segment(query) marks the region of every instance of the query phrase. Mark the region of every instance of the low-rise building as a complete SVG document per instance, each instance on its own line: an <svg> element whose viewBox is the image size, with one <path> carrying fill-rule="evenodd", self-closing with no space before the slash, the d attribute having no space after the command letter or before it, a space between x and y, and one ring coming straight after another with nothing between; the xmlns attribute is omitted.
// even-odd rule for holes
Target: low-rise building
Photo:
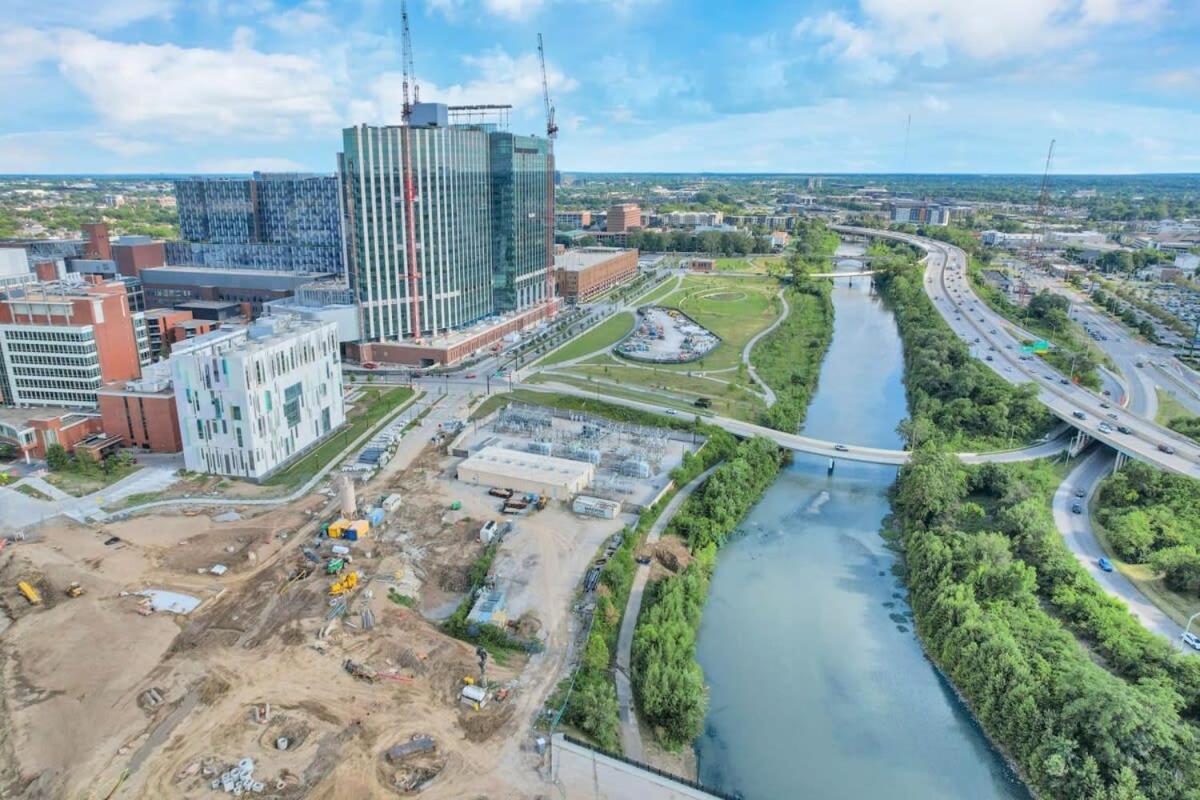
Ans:
<svg viewBox="0 0 1200 800"><path fill-rule="evenodd" d="M169 364L161 362L146 369L140 379L108 383L97 392L102 428L106 435L118 438L123 446L141 448L148 451L170 453L179 452L182 448L179 420L171 378Z"/></svg>
<svg viewBox="0 0 1200 800"><path fill-rule="evenodd" d="M555 212L555 228L580 229L589 227L592 223L592 212L585 210L566 210Z"/></svg>
<svg viewBox="0 0 1200 800"><path fill-rule="evenodd" d="M909 202L896 202L891 207L890 218L893 223L906 223L944 226L949 224L951 217L950 209L936 204Z"/></svg>
<svg viewBox="0 0 1200 800"><path fill-rule="evenodd" d="M559 294L569 303L587 302L614 287L632 280L638 273L638 251L634 249L592 247L570 250L555 258L555 267Z"/></svg>
<svg viewBox="0 0 1200 800"><path fill-rule="evenodd" d="M622 233L642 227L642 216L640 207L634 203L622 203L612 205L607 212L606 221L606 230L610 233Z"/></svg>
<svg viewBox="0 0 1200 800"><path fill-rule="evenodd" d="M456 474L459 480L474 485L507 488L520 492L544 495L553 499L567 500L583 491L594 479L595 467L592 463L521 451L490 445L478 451L459 464Z"/></svg>
<svg viewBox="0 0 1200 800"><path fill-rule="evenodd" d="M264 479L321 442L346 421L336 328L332 323L315 324L295 317L268 317L248 327L226 328L177 345L169 361L180 425L185 464L188 470L237 476L255 480Z"/></svg>
<svg viewBox="0 0 1200 800"><path fill-rule="evenodd" d="M297 287L329 276L324 274L271 270L236 269L178 266L167 266L142 271L141 275L147 308L174 307L192 300L227 301L247 304L253 314L261 313L263 303L292 295Z"/></svg>

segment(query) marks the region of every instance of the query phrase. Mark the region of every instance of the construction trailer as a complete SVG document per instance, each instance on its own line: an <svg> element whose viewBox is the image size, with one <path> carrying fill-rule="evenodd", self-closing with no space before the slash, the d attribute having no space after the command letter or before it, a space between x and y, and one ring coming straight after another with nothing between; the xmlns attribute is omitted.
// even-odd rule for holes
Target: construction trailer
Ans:
<svg viewBox="0 0 1200 800"><path fill-rule="evenodd" d="M575 513L607 519L615 519L621 511L621 504L617 501L583 495L579 495L573 500L572 509Z"/></svg>

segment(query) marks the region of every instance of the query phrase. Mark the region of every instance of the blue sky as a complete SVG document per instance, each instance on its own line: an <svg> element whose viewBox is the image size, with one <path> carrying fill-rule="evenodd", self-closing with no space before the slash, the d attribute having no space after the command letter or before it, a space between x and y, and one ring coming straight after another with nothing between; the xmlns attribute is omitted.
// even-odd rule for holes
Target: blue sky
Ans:
<svg viewBox="0 0 1200 800"><path fill-rule="evenodd" d="M1200 0L818 0L811 2L660 0L410 0L415 65L423 99L459 103L512 102L518 133L544 129L536 51L536 32L545 34L552 95L559 112L558 162L563 170L786 172L1040 172L1050 138L1057 138L1056 172L1200 172ZM342 127L359 122L398 122L400 102L399 0L0 0L5 23L0 40L0 172L333 170ZM905 156L905 120L911 115L911 132Z"/></svg>

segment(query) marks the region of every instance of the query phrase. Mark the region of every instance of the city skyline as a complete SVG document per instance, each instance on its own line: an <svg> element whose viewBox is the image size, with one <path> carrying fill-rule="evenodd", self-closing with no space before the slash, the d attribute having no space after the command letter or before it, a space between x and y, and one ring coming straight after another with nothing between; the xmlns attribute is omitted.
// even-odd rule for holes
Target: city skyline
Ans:
<svg viewBox="0 0 1200 800"><path fill-rule="evenodd" d="M412 0L416 74L425 101L513 103L513 133L544 132L536 49L537 31L546 35L548 77L561 128L556 160L562 171L697 172L1037 173L1050 138L1057 138L1057 173L1194 172L1200 170L1193 133L1200 125L1200 56L1186 46L1200 31L1197 0L1017 2L1001 10L970 9L942 0L792 4L764 2L733 7L662 0L641 4L554 0ZM90 11L77 1L49 5L17 0L10 9L15 24L0 34L0 98L12 112L0 126L0 173L239 173L292 170L332 173L344 125L399 123L399 2L348 3L243 1L106 3Z"/></svg>

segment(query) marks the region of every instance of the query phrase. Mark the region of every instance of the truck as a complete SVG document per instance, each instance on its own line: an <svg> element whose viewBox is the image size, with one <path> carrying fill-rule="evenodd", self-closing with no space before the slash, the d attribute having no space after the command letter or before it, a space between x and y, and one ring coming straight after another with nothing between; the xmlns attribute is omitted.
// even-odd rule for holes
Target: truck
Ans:
<svg viewBox="0 0 1200 800"><path fill-rule="evenodd" d="M502 513L511 514L519 513L525 511L529 505L528 501L521 499L510 499L502 506Z"/></svg>
<svg viewBox="0 0 1200 800"><path fill-rule="evenodd" d="M512 497L514 493L512 489L496 487L489 489L489 495L500 498L508 499Z"/></svg>

